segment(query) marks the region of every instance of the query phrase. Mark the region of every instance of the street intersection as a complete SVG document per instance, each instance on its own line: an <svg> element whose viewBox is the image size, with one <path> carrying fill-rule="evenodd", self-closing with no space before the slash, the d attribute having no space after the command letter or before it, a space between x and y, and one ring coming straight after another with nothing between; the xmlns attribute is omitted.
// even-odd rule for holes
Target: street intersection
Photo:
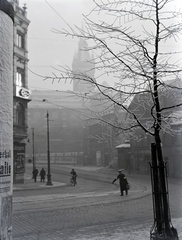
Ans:
<svg viewBox="0 0 182 240"><path fill-rule="evenodd" d="M13 239L16 240L53 240L64 239L62 240L103 239L119 239L116 237L125 234L123 239L132 239L133 233L137 234L142 231L143 237L147 234L149 240L150 227L153 225L153 217L152 200L150 184L150 178L147 176L137 177L139 176L129 176L128 179L130 182L131 188L128 196L121 197L119 193L119 188L118 184L112 186L111 181L116 173L114 172L105 173L97 172L99 176L103 175L103 181L89 177L89 179L81 178L82 172L79 173L78 184L74 187L69 185L69 175L64 175L53 170L53 184L59 181L66 185L56 186L52 188L38 187L20 191L20 189L14 190L13 213ZM172 193L173 197L171 203L172 217L181 219L182 215L181 207L174 205L180 201L181 191L178 191L180 184L176 183L172 183ZM109 180L107 182L104 176Z"/></svg>

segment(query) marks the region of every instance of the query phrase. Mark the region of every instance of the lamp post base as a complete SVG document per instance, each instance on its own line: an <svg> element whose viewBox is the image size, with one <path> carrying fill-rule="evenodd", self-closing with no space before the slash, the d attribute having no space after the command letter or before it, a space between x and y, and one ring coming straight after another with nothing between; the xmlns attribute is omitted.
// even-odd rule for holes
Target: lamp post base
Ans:
<svg viewBox="0 0 182 240"><path fill-rule="evenodd" d="M51 174L48 174L47 177L47 181L46 185L52 186L53 184L51 180Z"/></svg>

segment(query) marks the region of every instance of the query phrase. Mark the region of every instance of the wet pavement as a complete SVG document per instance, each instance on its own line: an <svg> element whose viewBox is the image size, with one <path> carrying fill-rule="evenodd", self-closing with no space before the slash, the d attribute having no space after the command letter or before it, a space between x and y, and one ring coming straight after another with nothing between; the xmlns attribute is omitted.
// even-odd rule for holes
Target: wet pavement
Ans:
<svg viewBox="0 0 182 240"><path fill-rule="evenodd" d="M134 226L129 230L128 226L123 226L121 231L121 225L117 225L114 221L118 213L111 201L113 198L115 203L118 197L118 203L121 202L127 202L132 199L136 199L134 206L132 200L128 210L122 210L126 212L135 207L135 203L139 209L139 203L149 198L151 202L151 189L150 176L134 174L129 175L125 173L131 185L129 195L122 198L118 195L120 189L105 192L104 188L97 192L86 192L81 191L77 193L79 185L72 194L65 192L71 189L71 186L68 190L69 181L64 181L69 178L70 169L74 168L78 174L79 178L83 178L91 180L101 181L109 186L114 187L113 185L108 185L118 174L117 170L109 169L104 167L72 166L55 165L51 167L53 177L52 186L46 185L47 182L40 182L40 178L38 178L36 183L32 178L31 173L31 167L26 168L25 180L24 184L14 184L15 196L20 190L25 192L19 192L23 197L13 197L14 208L17 212L14 216L14 222L16 222L14 232L14 239L17 240L54 240L67 240L69 235L69 240L82 240L86 239L93 240L109 239L118 240L116 239L130 240L134 239L136 240L149 239L149 230L151 226L151 223L146 222L146 226L141 228L139 225ZM99 214L100 211L102 222L102 224L98 226L98 231L95 225L84 228L78 228L76 233L71 234L69 228L69 232L68 236L65 232L70 222L65 220L67 215L68 220L79 209L79 217L75 223L76 224L88 221L88 219L95 222L95 216ZM57 219L54 225L56 226L58 219L62 219L62 225L67 226L62 230L48 231L50 227L50 218L53 222L52 214ZM34 211L37 205L37 211L41 211L40 216L44 216L45 223L42 225L35 219L31 221L31 217ZM104 212L107 211L109 206L113 209L107 218L110 218L112 223L104 224L105 218ZM179 233L180 238L182 234L181 227L181 218L173 219ZM27 227L33 233L22 236L22 224L26 225L23 231L28 232ZM38 234L33 232L37 228L46 230ZM68 199L75 207L68 208L64 207L68 204ZM56 192L60 188L60 192L54 195L50 194L50 188ZM93 199L95 201L100 202L100 204L96 206L89 202ZM36 188L39 195L35 195L28 196L29 191L30 192L34 193ZM170 179L170 182L180 183L180 180ZM27 212L27 207L29 203L31 207L31 211ZM55 177L56 171L58 176L64 175L63 178ZM104 193L107 197L104 201L103 199ZM113 224L113 231L111 234L111 228ZM38 166L39 170L43 166ZM55 179L60 179L60 181L55 181ZM46 191L46 195L41 194ZM141 182L142 186L137 183ZM142 198L147 195L149 197ZM77 207L76 203L80 203ZM37 213L35 217L39 217ZM98 185L98 182L93 183ZM88 217L88 210L89 211L89 219ZM21 226L20 229L16 226ZM105 201L109 203L104 204ZM44 210L41 210L43 206Z"/></svg>

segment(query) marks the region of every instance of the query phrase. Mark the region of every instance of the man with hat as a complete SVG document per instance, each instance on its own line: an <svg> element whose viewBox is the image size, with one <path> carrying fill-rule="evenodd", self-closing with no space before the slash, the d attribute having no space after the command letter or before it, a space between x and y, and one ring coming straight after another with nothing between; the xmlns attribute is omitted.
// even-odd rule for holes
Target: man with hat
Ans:
<svg viewBox="0 0 182 240"><path fill-rule="evenodd" d="M121 196L125 195L123 193L125 190L127 196L128 194L128 187L127 189L128 182L125 176L122 172L122 170L119 170L119 174L118 174L117 178L112 181L112 184L114 184L114 182L118 179L119 179L120 187Z"/></svg>

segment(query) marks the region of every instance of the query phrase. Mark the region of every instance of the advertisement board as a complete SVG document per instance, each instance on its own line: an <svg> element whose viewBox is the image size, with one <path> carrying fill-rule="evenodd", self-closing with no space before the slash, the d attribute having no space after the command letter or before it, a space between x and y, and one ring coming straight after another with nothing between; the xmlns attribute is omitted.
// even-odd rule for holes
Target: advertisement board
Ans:
<svg viewBox="0 0 182 240"><path fill-rule="evenodd" d="M14 169L15 177L16 179L16 175L21 174L23 174L25 170L25 144L17 143L19 144L14 145Z"/></svg>
<svg viewBox="0 0 182 240"><path fill-rule="evenodd" d="M12 240L12 203L13 181L13 173L12 169L13 155L13 21L14 11L12 5L8 1L4 0L5 1L0 1L0 239L7 240Z"/></svg>

